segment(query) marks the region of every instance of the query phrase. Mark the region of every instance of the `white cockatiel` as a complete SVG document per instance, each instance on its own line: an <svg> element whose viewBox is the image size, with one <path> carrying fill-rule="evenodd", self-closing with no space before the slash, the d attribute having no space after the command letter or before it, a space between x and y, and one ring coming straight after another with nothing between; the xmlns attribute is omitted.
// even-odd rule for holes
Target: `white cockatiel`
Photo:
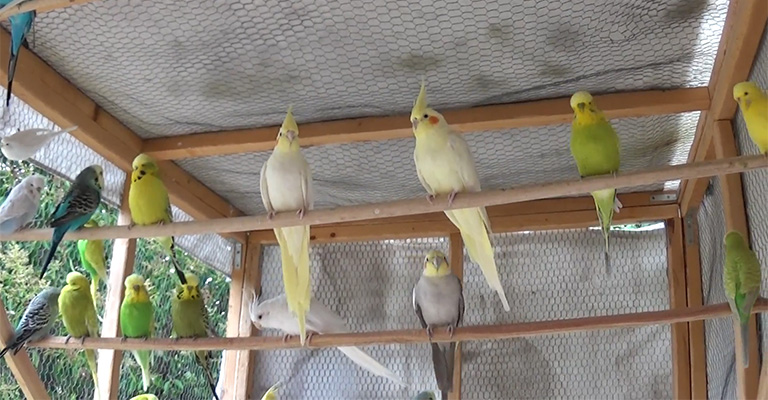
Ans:
<svg viewBox="0 0 768 400"><path fill-rule="evenodd" d="M441 114L427 106L425 83L422 83L419 95L412 109L411 120L416 141L414 159L419 179L428 193L427 199L431 202L435 195L448 195L450 205L458 192L479 192L481 188L478 174L468 145L462 136L451 129ZM484 276L490 287L497 292L506 311L510 311L510 307L500 280L494 256L494 251L490 241L491 227L485 208L467 208L445 211L446 215L459 230L471 260L479 265Z"/></svg>
<svg viewBox="0 0 768 400"><path fill-rule="evenodd" d="M17 231L31 222L37 213L40 202L41 194L45 186L45 178L39 175L30 175L24 179L12 189L7 197L0 207L0 234L10 234Z"/></svg>
<svg viewBox="0 0 768 400"><path fill-rule="evenodd" d="M51 140L62 133L68 133L78 128L76 125L67 129L59 131L55 131L43 128L36 128L24 130L2 138L0 141L0 150L8 159L16 161L22 161L31 157Z"/></svg>
<svg viewBox="0 0 768 400"><path fill-rule="evenodd" d="M250 293L251 300L249 308L249 314L254 325L261 330L265 328L280 330L286 335L299 335L299 330L295 318L291 317L285 296L281 295L263 302L259 303L255 295ZM335 313L317 300L311 298L311 305L306 316L306 327L312 334L343 333L349 332L344 321ZM400 378L387 368L358 348L350 346L336 348L358 365L374 374L388 379L401 386L406 386Z"/></svg>
<svg viewBox="0 0 768 400"><path fill-rule="evenodd" d="M274 150L261 169L260 186L262 200L270 219L278 212L295 212L302 218L305 212L313 209L313 187L311 170L301 151L299 140L299 130L292 114L292 107L289 107L283 123L278 133ZM310 225L304 225L274 229L280 248L284 289L290 310L296 316L302 345L304 344L306 335L305 316L310 306L311 290L311 276L309 262Z"/></svg>

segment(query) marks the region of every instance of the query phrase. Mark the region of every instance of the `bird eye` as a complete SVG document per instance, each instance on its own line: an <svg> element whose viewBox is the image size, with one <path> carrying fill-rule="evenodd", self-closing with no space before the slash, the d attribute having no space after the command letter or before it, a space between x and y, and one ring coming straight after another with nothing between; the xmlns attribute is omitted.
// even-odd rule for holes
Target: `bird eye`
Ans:
<svg viewBox="0 0 768 400"><path fill-rule="evenodd" d="M430 115L426 114L424 116L425 119L429 118L429 116Z"/></svg>
<svg viewBox="0 0 768 400"><path fill-rule="evenodd" d="M262 315L258 315L257 319L260 320L262 319Z"/></svg>
<svg viewBox="0 0 768 400"><path fill-rule="evenodd" d="M749 93L748 92L744 92L744 94L746 97Z"/></svg>

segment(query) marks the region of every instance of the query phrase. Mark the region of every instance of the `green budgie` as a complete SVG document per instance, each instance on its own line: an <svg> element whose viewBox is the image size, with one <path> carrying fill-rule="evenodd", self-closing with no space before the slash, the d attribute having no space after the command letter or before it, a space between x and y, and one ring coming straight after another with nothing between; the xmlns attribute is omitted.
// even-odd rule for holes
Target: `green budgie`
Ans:
<svg viewBox="0 0 768 400"><path fill-rule="evenodd" d="M98 309L97 304L97 296L100 280L107 282L106 260L103 240L88 240L84 239L77 242L77 247L82 266L89 273L91 280L90 292L94 303L94 309ZM101 226L93 218L83 226L88 228Z"/></svg>
<svg viewBox="0 0 768 400"><path fill-rule="evenodd" d="M70 272L66 278L67 285L62 289L58 299L59 309L64 325L68 333L68 341L71 337L84 339L87 337L99 337L98 319L95 311L89 289L89 281L85 276L77 272ZM95 393L99 393L98 387L97 366L95 351L91 349L84 350L86 359L90 368L94 384Z"/></svg>
<svg viewBox="0 0 768 400"><path fill-rule="evenodd" d="M739 320L742 340L743 368L749 367L749 337L748 326L752 308L759 295L761 284L761 268L760 263L755 253L751 251L747 242L739 232L732 231L727 233L724 240L725 244L725 262L723 279L725 292L734 317Z"/></svg>
<svg viewBox="0 0 768 400"><path fill-rule="evenodd" d="M199 338L216 336L209 327L208 317L203 298L199 286L199 279L195 274L185 273L186 284L179 284L173 294L171 303L172 327L174 336L178 338ZM210 367L211 355L209 351L196 351L196 360L204 370L206 378L215 399L219 400L216 390L216 381L213 377Z"/></svg>
<svg viewBox="0 0 768 400"><path fill-rule="evenodd" d="M617 173L620 166L620 153L619 139L613 128L600 109L595 105L592 96L587 92L581 91L574 94L570 100L571 107L574 111L570 146L572 155L576 163L580 176L585 177ZM616 190L612 188L592 192L605 244L604 260L607 273L611 273L611 262L609 252L609 233L614 212L618 212L622 206L616 195Z"/></svg>
<svg viewBox="0 0 768 400"><path fill-rule="evenodd" d="M120 325L123 336L129 338L150 338L154 332L154 310L143 277L137 274L132 274L125 279L125 292L123 301L120 310ZM137 350L132 352L142 371L143 390L147 391L151 383L150 376L150 365L151 351L147 350Z"/></svg>
<svg viewBox="0 0 768 400"><path fill-rule="evenodd" d="M159 400L158 397L153 394L142 394L129 399L132 400Z"/></svg>

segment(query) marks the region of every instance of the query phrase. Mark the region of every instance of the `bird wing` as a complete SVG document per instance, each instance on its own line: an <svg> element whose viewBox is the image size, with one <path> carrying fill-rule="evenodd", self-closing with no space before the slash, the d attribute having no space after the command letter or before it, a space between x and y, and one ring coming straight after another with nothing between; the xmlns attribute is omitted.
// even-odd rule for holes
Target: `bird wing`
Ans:
<svg viewBox="0 0 768 400"><path fill-rule="evenodd" d="M414 152L414 160L416 168L418 178L420 182L425 189L429 194L434 195L435 193L434 189L429 185L424 177L420 168L418 153L415 149Z"/></svg>
<svg viewBox="0 0 768 400"><path fill-rule="evenodd" d="M301 177L303 202L305 209L304 211L313 209L314 201L313 182L311 170L307 161L302 157L302 161L303 165Z"/></svg>
<svg viewBox="0 0 768 400"><path fill-rule="evenodd" d="M309 312L307 313L306 320L307 328L312 331L319 333L341 333L349 331L344 320L330 309L323 304L316 300L312 299Z"/></svg>
<svg viewBox="0 0 768 400"><path fill-rule="evenodd" d="M14 188L4 202L0 206L0 223L12 219L20 217L29 211L29 207L30 203L24 193L23 189L16 191L16 186Z"/></svg>
<svg viewBox="0 0 768 400"><path fill-rule="evenodd" d="M260 176L260 192L263 203L267 212L273 212L274 208L271 203L269 195L269 192L266 175L267 166L269 161L269 158L263 165L261 169Z"/></svg>
<svg viewBox="0 0 768 400"><path fill-rule="evenodd" d="M56 227L64 225L86 215L94 212L100 201L100 194L97 190L83 189L74 184L70 190L61 202L57 206L53 214L53 217L50 223L50 227Z"/></svg>

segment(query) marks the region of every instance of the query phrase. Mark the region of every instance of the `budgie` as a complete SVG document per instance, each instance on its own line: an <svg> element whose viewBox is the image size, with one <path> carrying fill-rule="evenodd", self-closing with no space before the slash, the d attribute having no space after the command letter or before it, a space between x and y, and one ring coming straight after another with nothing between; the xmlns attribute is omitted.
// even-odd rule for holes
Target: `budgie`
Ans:
<svg viewBox="0 0 768 400"><path fill-rule="evenodd" d="M768 93L762 89L754 82L747 81L736 84L733 89L733 96L740 108L750 137L757 146L762 154L768 155Z"/></svg>
<svg viewBox="0 0 768 400"><path fill-rule="evenodd" d="M90 292L94 303L94 309L98 310L97 301L99 284L100 280L107 282L106 262L104 244L103 240L93 239L83 239L77 241L77 246L81 263L84 269L89 273L91 280ZM84 226L88 228L93 227L100 227L99 223L91 218Z"/></svg>
<svg viewBox="0 0 768 400"><path fill-rule="evenodd" d="M98 165L92 165L81 171L63 198L56 207L51 217L50 226L54 228L50 249L43 264L40 278L42 279L55 254L57 247L67 232L78 230L88 222L98 207L101 200L101 191L104 185L103 168Z"/></svg>
<svg viewBox="0 0 768 400"><path fill-rule="evenodd" d="M133 223L141 226L168 223L172 222L172 215L171 206L167 190L160 177L160 170L155 160L147 154L139 154L132 163L131 185L129 191L129 206ZM175 255L175 242L173 237L161 237L156 239L168 253L178 278L182 284L187 284L185 275L181 269Z"/></svg>
<svg viewBox="0 0 768 400"><path fill-rule="evenodd" d="M210 328L207 312L199 285L199 278L191 273L187 273L185 279L187 283L178 285L172 298L171 305L173 335L178 338L198 338L216 336ZM210 351L195 351L195 360L204 370L208 384L214 397L219 400L216 390L216 381L213 377L210 364L211 356Z"/></svg>
<svg viewBox="0 0 768 400"><path fill-rule="evenodd" d="M63 322L68 334L67 342L70 338L82 338L82 342L87 337L99 337L99 331L97 315L93 305L89 289L89 282L87 278L78 272L70 272L67 276L66 280L67 284L61 291L58 301L59 309ZM83 350L93 379L95 393L99 394L98 384L96 355L95 350L89 349Z"/></svg>
<svg viewBox="0 0 768 400"><path fill-rule="evenodd" d="M272 386L266 391L261 399L262 400L278 400L277 392L282 382L278 382Z"/></svg>
<svg viewBox="0 0 768 400"><path fill-rule="evenodd" d="M278 133L275 147L272 154L262 167L260 177L260 189L262 200L270 218L277 212L295 211L300 217L313 208L313 186L311 170L300 149L298 128L290 107ZM311 278L309 260L310 225L298 226L274 229L280 248L284 288L289 308L297 318L301 344L305 344L306 330L306 314L310 306L311 290Z"/></svg>
<svg viewBox="0 0 768 400"><path fill-rule="evenodd" d="M450 205L458 192L477 192L481 190L480 180L469 148L463 137L452 130L441 114L427 106L425 83L422 82L420 93L412 109L411 120L416 141L414 159L419 180L428 193L427 199L431 202L435 195L448 195ZM484 276L490 287L497 292L506 311L510 311L510 307L500 280L490 239L491 229L490 221L484 207L444 211L450 221L459 229L471 260L479 265Z"/></svg>
<svg viewBox="0 0 768 400"><path fill-rule="evenodd" d="M280 330L287 336L300 334L297 322L291 315L285 295L281 295L261 303L251 294L252 299L249 306L249 314L255 327L261 330L265 328ZM344 321L331 310L315 299L311 299L311 305L306 316L307 328L310 332L310 337L315 333L344 333L349 332ZM394 373L357 347L346 346L337 348L356 364L374 374L390 380L401 386L405 386L402 380Z"/></svg>
<svg viewBox="0 0 768 400"><path fill-rule="evenodd" d="M159 400L157 396L153 394L140 394L142 395L138 395L130 399L131 400Z"/></svg>
<svg viewBox="0 0 768 400"><path fill-rule="evenodd" d="M749 367L749 335L748 326L752 308L759 295L761 284L761 266L756 254L750 249L748 243L738 231L732 231L727 233L724 239L725 247L725 262L723 279L725 292L734 317L739 321L742 340L743 368Z"/></svg>
<svg viewBox="0 0 768 400"><path fill-rule="evenodd" d="M67 129L58 131L42 128L36 128L24 130L2 138L0 141L0 150L8 159L16 161L22 161L30 158L55 137L63 133L67 133L77 129L77 125Z"/></svg>
<svg viewBox="0 0 768 400"><path fill-rule="evenodd" d="M143 277L137 274L132 274L125 279L125 292L123 301L120 310L120 324L122 335L128 338L142 338L147 339L151 337L154 332L154 310ZM148 390L151 382L150 371L151 351L147 350L136 350L132 352L141 369L142 373L143 389Z"/></svg>
<svg viewBox="0 0 768 400"><path fill-rule="evenodd" d="M33 298L25 310L19 322L12 338L0 352L0 357L3 357L7 351L12 350L15 356L27 342L40 340L48 335L55 322L59 312L58 299L60 292L60 288L49 288L43 290Z"/></svg>
<svg viewBox="0 0 768 400"><path fill-rule="evenodd" d="M439 251L434 250L429 252L425 258L423 272L413 291L413 306L422 327L427 330L428 335L432 338L433 328L445 326L452 335L454 330L462 320L464 311L464 301L461 282L452 272L443 253ZM456 341L445 344L431 343L432 359L436 380L443 400L448 399L448 393L453 390L453 376Z"/></svg>
<svg viewBox="0 0 768 400"><path fill-rule="evenodd" d="M603 113L595 104L592 97L588 92L582 91L576 93L570 98L570 105L574 112L570 148L579 173L582 178L592 176L618 173L620 165L620 152L619 139L611 124L605 117ZM611 261L609 251L609 234L614 212L618 212L622 206L616 195L616 189L612 188L592 192L605 244L604 261L607 273L611 273Z"/></svg>
<svg viewBox="0 0 768 400"><path fill-rule="evenodd" d="M45 186L45 178L39 175L31 175L21 180L10 192L0 207L0 235L4 235L13 233L26 226L33 220L38 211L42 192Z"/></svg>
<svg viewBox="0 0 768 400"><path fill-rule="evenodd" d="M5 107L9 108L12 90L12 85L15 73L16 66L22 45L28 47L27 37L37 13L34 10L14 15L9 17L11 38L11 43L9 56L7 93L6 98ZM10 0L0 0L0 5L4 6L11 2Z"/></svg>
<svg viewBox="0 0 768 400"><path fill-rule="evenodd" d="M434 392L430 391L424 391L419 393L412 399L415 400L436 400L436 397Z"/></svg>

